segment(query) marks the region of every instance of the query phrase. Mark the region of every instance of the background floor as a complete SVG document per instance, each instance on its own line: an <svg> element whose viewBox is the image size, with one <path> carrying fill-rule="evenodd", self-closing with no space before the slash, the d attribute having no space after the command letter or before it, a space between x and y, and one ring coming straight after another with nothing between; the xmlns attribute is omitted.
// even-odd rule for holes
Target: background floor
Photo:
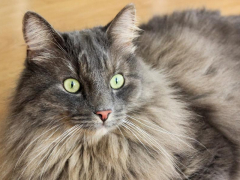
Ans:
<svg viewBox="0 0 240 180"><path fill-rule="evenodd" d="M64 31L76 30L88 27L107 24L118 12L122 8L127 4L131 2L135 3L137 9L137 13L140 22L147 21L151 16L159 14L171 13L172 11L193 8L201 8L205 7L209 9L221 10L224 15L240 14L240 0L137 0L133 1L123 0L63 0L0 0L0 124L6 115L8 100L15 85L20 72L22 69L26 51L26 46L25 46L22 34L22 17L27 10L35 11L40 14L50 22L57 30Z"/></svg>

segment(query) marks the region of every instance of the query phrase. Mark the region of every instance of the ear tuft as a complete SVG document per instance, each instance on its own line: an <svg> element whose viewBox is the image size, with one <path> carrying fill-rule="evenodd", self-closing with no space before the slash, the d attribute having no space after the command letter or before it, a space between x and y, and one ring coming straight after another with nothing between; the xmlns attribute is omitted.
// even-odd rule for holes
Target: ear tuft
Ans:
<svg viewBox="0 0 240 180"><path fill-rule="evenodd" d="M45 48L47 48L55 41L61 37L51 26L45 19L36 13L34 12L30 12L25 13L23 20L23 30L24 38L29 50L37 50Z"/></svg>
<svg viewBox="0 0 240 180"><path fill-rule="evenodd" d="M107 33L112 42L114 47L120 50L125 51L132 53L135 51L135 47L133 43L133 40L139 36L139 32L140 30L136 25L136 10L134 4L129 4L123 8L117 15L110 24L107 30Z"/></svg>

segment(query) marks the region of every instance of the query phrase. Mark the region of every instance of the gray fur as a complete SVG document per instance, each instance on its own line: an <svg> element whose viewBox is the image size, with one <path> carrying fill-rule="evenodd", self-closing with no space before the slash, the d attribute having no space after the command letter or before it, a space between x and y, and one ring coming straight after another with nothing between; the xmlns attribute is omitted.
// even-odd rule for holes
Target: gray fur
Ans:
<svg viewBox="0 0 240 180"><path fill-rule="evenodd" d="M155 17L146 24L140 26L141 31L135 26L135 9L133 5L127 5L108 26L63 33L56 32L41 16L31 12L26 13L23 23L24 36L28 47L28 51L24 70L17 86L12 102L2 146L4 150L1 179L69 179L74 180L83 179L120 180L127 179L131 180L146 179L157 180L180 179L203 180L239 180L239 149L240 125L239 110L240 104L239 97L240 17L223 17L217 12L202 10L192 10L174 13L167 16ZM67 93L62 85L63 81L70 77L78 80L82 86L76 94ZM113 90L109 85L109 81L114 74L122 74L125 78L125 85L120 90ZM93 112L109 109L113 111L104 125L107 130L100 129L102 126L100 118ZM123 36L129 39L122 40Z"/></svg>

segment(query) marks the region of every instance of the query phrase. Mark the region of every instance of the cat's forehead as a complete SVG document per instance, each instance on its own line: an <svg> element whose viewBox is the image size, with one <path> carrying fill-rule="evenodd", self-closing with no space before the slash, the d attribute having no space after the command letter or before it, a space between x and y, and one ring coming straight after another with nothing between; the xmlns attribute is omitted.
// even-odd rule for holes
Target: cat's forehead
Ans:
<svg viewBox="0 0 240 180"><path fill-rule="evenodd" d="M107 38L104 32L99 28L96 28L92 29L86 29L81 31L77 31L71 32L67 34L69 42L67 42L67 46L70 46L67 48L73 48L71 49L77 56L77 54L80 55L83 53L88 54L86 55L91 56L93 57L97 55L98 56L105 54L107 54L106 53L108 46Z"/></svg>
<svg viewBox="0 0 240 180"><path fill-rule="evenodd" d="M67 45L68 50L74 57L78 62L82 68L88 68L88 70L92 70L97 69L99 70L104 69L112 62L109 59L109 44L105 34L101 29L102 28L96 28L92 29L88 29L80 31L76 31L68 33L67 36L68 36Z"/></svg>

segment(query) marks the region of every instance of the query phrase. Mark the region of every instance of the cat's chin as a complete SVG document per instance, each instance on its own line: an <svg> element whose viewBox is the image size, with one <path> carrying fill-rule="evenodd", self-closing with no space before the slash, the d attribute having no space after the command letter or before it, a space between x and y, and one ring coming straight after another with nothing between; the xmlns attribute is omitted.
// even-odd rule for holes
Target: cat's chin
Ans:
<svg viewBox="0 0 240 180"><path fill-rule="evenodd" d="M84 138L87 138L88 144L97 144L102 138L103 137L109 133L109 129L107 127L103 126L102 126L100 127L99 127L94 130L88 131L88 133L84 134L87 136Z"/></svg>
<svg viewBox="0 0 240 180"><path fill-rule="evenodd" d="M96 131L94 135L92 136L94 137L98 138L96 137L102 137L108 133L110 131L104 126L101 127L96 129Z"/></svg>
<svg viewBox="0 0 240 180"><path fill-rule="evenodd" d="M98 122L93 125L95 126L87 126L84 124L80 124L82 131L83 129L83 134L82 134L86 143L89 145L93 145L98 143L102 138L109 135L113 133L114 134L119 134L118 130L117 129L122 122L121 120L117 120L113 121L114 120L103 123L102 122Z"/></svg>

